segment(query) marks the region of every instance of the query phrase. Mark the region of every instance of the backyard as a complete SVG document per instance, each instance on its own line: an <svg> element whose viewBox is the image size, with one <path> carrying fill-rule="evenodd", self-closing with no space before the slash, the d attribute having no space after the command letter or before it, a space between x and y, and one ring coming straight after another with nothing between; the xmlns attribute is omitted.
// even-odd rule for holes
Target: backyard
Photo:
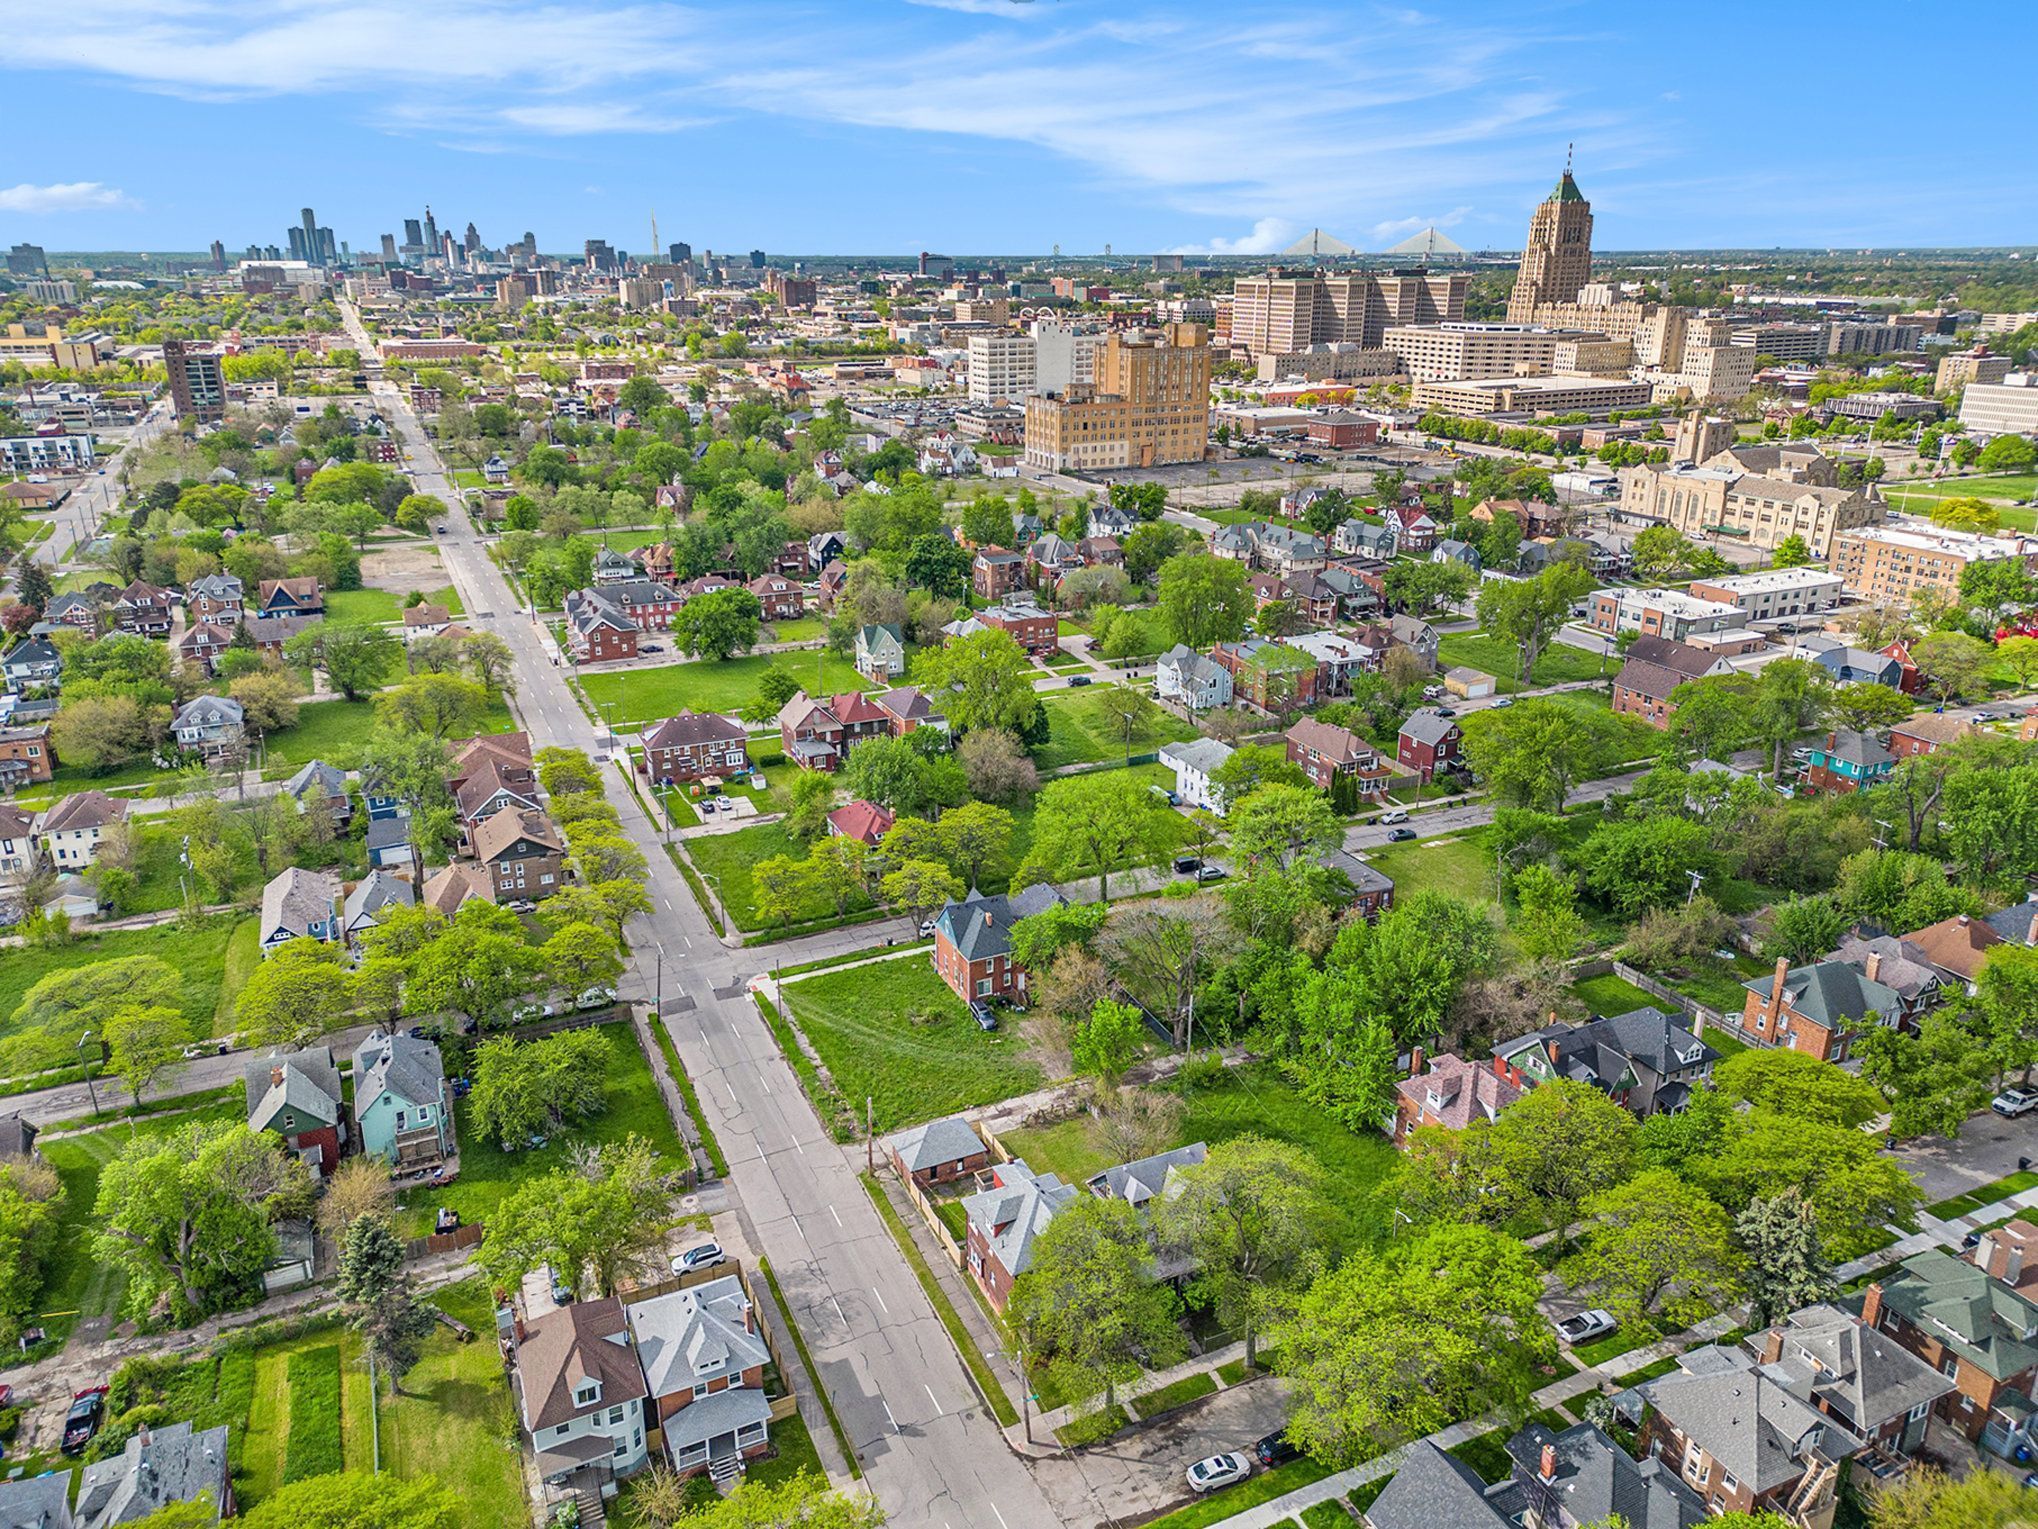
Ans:
<svg viewBox="0 0 2038 1529"><path fill-rule="evenodd" d="M1165 743L1191 740L1199 735L1192 726L1164 710L1155 709L1152 728L1135 736L1128 747L1122 732L1106 713L1106 699L1116 687L1097 687L1054 692L1041 697L1051 730L1048 742L1035 751L1035 762L1043 773L1074 764L1123 762L1129 754L1152 753Z"/></svg>
<svg viewBox="0 0 2038 1529"><path fill-rule="evenodd" d="M172 925L84 936L64 946L12 949L0 963L0 1040L14 1032L13 1016L29 988L49 973L122 957L146 955L161 959L177 973L180 984L180 1007L190 1020L194 1038L217 1033L216 1024L251 968L246 959L256 921L218 914L189 925ZM236 930L244 928L251 933L235 942ZM239 947L238 958L230 957L230 950Z"/></svg>
<svg viewBox="0 0 2038 1529"><path fill-rule="evenodd" d="M756 906L756 889L750 872L757 862L776 855L787 855L797 860L805 855L805 847L794 839L781 821L750 827L726 834L705 835L687 840L686 853L719 897L728 916L737 928L752 933L763 929L766 925ZM816 887L804 889L793 922L831 918L838 912L832 898ZM846 910L853 914L875 906L861 889L852 893Z"/></svg>
<svg viewBox="0 0 2038 1529"><path fill-rule="evenodd" d="M1539 657L1533 670L1531 687L1524 687L1518 679L1519 653L1513 644L1479 633L1448 633L1439 638L1439 667L1444 668L1467 666L1493 675L1501 693L1513 693L1526 688L1601 679L1618 664L1561 642L1552 642Z"/></svg>
<svg viewBox="0 0 2038 1529"><path fill-rule="evenodd" d="M878 1133L1009 1098L1040 1086L1046 1080L1013 1030L1009 1013L999 1031L987 1035L970 1020L963 1005L934 972L926 952L787 981L781 990L793 1017L832 1076L837 1092L851 1101L873 1100Z"/></svg>
<svg viewBox="0 0 2038 1529"><path fill-rule="evenodd" d="M338 622L386 624L401 621L406 591L366 587L352 590L330 590L325 595L327 619ZM446 606L453 616L464 615L464 605L455 589L449 585L442 588L423 591L427 603Z"/></svg>
<svg viewBox="0 0 2038 1529"><path fill-rule="evenodd" d="M718 662L685 662L624 671L589 670L579 673L579 683L598 714L610 705L609 719L617 725L662 720L683 711L734 712L753 703L762 674L776 662L789 669L810 694L837 694L862 689L884 688L864 680L847 660L822 649L782 655L751 654Z"/></svg>

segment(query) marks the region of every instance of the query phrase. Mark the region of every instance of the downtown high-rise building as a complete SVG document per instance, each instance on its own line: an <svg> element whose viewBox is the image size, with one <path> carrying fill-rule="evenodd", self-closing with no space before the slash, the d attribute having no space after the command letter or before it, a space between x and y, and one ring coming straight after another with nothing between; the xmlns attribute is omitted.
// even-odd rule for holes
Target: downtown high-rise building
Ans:
<svg viewBox="0 0 2038 1529"><path fill-rule="evenodd" d="M1508 321L1514 323L1536 322L1537 310L1546 305L1576 303L1590 279L1592 218L1590 204L1583 196L1567 166L1554 191L1535 211L1508 307Z"/></svg>
<svg viewBox="0 0 2038 1529"><path fill-rule="evenodd" d="M204 421L215 421L225 418L226 392L220 354L209 346L195 350L178 337L163 341L163 356L174 413L178 419L192 418Z"/></svg>
<svg viewBox="0 0 2038 1529"><path fill-rule="evenodd" d="M1315 345L1342 344L1377 350L1389 326L1446 323L1462 320L1470 276L1419 271L1388 273L1337 273L1273 269L1264 274L1238 278L1234 285L1230 344L1255 356L1295 354Z"/></svg>
<svg viewBox="0 0 2038 1529"><path fill-rule="evenodd" d="M380 236L381 258L385 264L393 264L397 262L399 257L395 236L389 233L384 233Z"/></svg>
<svg viewBox="0 0 2038 1529"><path fill-rule="evenodd" d="M427 204L425 211L422 242L429 253L436 254L440 251L440 237L431 207Z"/></svg>
<svg viewBox="0 0 2038 1529"><path fill-rule="evenodd" d="M405 218L404 223L404 250L409 251L419 251L425 248L424 236L420 220L415 218Z"/></svg>
<svg viewBox="0 0 2038 1529"><path fill-rule="evenodd" d="M477 227L471 220L466 226L462 245L464 252L470 256L477 254L481 248L481 242Z"/></svg>
<svg viewBox="0 0 2038 1529"><path fill-rule="evenodd" d="M683 242L675 242L669 245L668 254L671 263L681 265L689 263L692 257L692 252L690 244Z"/></svg>
<svg viewBox="0 0 2038 1529"><path fill-rule="evenodd" d="M225 251L222 241L216 239L210 243L209 251L212 268L215 273L223 273L226 269L226 262Z"/></svg>

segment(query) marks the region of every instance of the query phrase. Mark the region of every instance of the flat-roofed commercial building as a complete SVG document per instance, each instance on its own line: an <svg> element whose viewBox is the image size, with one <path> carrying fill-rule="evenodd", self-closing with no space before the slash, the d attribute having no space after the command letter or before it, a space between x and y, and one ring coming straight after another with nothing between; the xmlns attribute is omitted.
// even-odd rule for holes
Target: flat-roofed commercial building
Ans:
<svg viewBox="0 0 2038 1529"><path fill-rule="evenodd" d="M1801 536L1814 557L1829 557L1837 532L1882 521L1888 508L1880 498L1861 491L1741 472L1725 467L1689 467L1636 466L1620 471L1622 515L1661 521L1696 539L1727 535L1749 546L1771 551L1790 536Z"/></svg>
<svg viewBox="0 0 2038 1529"><path fill-rule="evenodd" d="M1455 414L1479 416L1498 413L1600 411L1643 406L1651 403L1653 390L1650 383L1585 377L1492 377L1417 383L1411 400L1416 409L1436 409Z"/></svg>
<svg viewBox="0 0 2038 1529"><path fill-rule="evenodd" d="M2009 375L2012 364L2009 357L1990 354L1980 346L1971 350L1941 357L1935 376L1935 391L1945 393L1977 383L1999 383Z"/></svg>
<svg viewBox="0 0 2038 1529"><path fill-rule="evenodd" d="M1958 421L1968 430L1981 434L2038 434L2038 372L2010 374L1998 383L1977 382L1968 385L1963 394Z"/></svg>
<svg viewBox="0 0 2038 1529"><path fill-rule="evenodd" d="M1739 606L1750 621L1773 620L1828 610L1838 603L1843 585L1841 577L1823 568L1797 567L1695 581L1689 586L1689 593L1699 599Z"/></svg>
<svg viewBox="0 0 2038 1529"><path fill-rule="evenodd" d="M1537 325L1488 323L1452 323L1432 325L1396 326L1385 331L1381 344L1400 358L1403 370L1416 382L1539 376L1552 372L1559 342L1604 343L1607 337L1593 331L1552 329Z"/></svg>
<svg viewBox="0 0 2038 1529"><path fill-rule="evenodd" d="M1733 327L1729 341L1734 347L1747 349L1755 356L1768 356L1780 361L1816 362L1823 354L1824 326L1816 323L1775 322Z"/></svg>
<svg viewBox="0 0 2038 1529"><path fill-rule="evenodd" d="M1878 526L1849 531L1835 537L1830 564L1848 592L1869 600L1907 601L1916 590L1931 588L1957 594L1961 575L1971 564L2017 559L2029 566L2038 561L2038 539L2017 534L1987 536L1939 528L1922 522L1901 526Z"/></svg>
<svg viewBox="0 0 2038 1529"><path fill-rule="evenodd" d="M1035 391L1036 344L1031 336L1008 334L974 334L968 339L968 396L973 403L989 404L1026 398Z"/></svg>
<svg viewBox="0 0 2038 1529"><path fill-rule="evenodd" d="M1202 326L1177 324L1166 331L1113 332L1096 355L1094 383L1073 385L1063 394L1038 394L1026 400L1025 455L1027 465L1046 470L1079 472L1202 461L1207 449L1211 355Z"/></svg>
<svg viewBox="0 0 2038 1529"><path fill-rule="evenodd" d="M1873 320L1832 320L1825 325L1823 354L1828 357L1852 355L1878 355L1919 350L1923 325Z"/></svg>
<svg viewBox="0 0 2038 1529"><path fill-rule="evenodd" d="M1391 325L1444 323L1462 319L1470 275L1414 272L1331 274L1275 269L1236 279L1232 298L1229 337L1232 348L1254 355L1295 353L1314 345L1346 343L1368 348L1380 348L1385 330Z"/></svg>
<svg viewBox="0 0 2038 1529"><path fill-rule="evenodd" d="M1594 629L1610 635L1630 629L1646 636L1682 641L1689 635L1724 631L1744 626L1748 617L1737 604L1703 599L1675 590L1616 587L1595 591L1591 597L1589 622Z"/></svg>

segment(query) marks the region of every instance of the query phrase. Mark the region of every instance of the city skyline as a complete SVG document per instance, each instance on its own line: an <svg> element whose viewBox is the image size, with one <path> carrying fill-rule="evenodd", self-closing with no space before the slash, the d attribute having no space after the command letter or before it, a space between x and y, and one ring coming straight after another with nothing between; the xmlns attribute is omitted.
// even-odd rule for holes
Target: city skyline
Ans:
<svg viewBox="0 0 2038 1529"><path fill-rule="evenodd" d="M18 0L0 0L16 40L4 76L17 111L20 183L0 188L0 235L66 249L200 249L274 242L302 204L359 251L431 201L456 230L472 219L491 248L533 230L548 253L597 237L638 252L655 208L668 243L811 254L911 251L1276 253L1314 226L1369 251L1432 224L1469 248L1518 248L1525 220L1576 143L1578 173L1599 211L1602 249L1993 247L2037 242L2013 101L1984 91L1963 100L1961 152L1888 132L1887 105L1861 92L1822 95L1814 128L1743 89L1757 53L1813 71L1846 43L1814 16L1770 14L1760 37L1694 32L1682 18L1590 3L1423 12L1358 6L1337 17L1266 21L1202 6L1139 10L992 0L896 0L855 14L783 9L762 29L731 8L597 4L571 12L469 0L416 15L364 5L315 14L210 0L144 18L120 0L86 0L60 29L37 25ZM1906 33L1905 66L1927 78L1962 65L1960 41ZM1902 22L1894 5L1866 5L1849 18L1853 40ZM2000 24L2038 39L2038 22L2019 16Z"/></svg>

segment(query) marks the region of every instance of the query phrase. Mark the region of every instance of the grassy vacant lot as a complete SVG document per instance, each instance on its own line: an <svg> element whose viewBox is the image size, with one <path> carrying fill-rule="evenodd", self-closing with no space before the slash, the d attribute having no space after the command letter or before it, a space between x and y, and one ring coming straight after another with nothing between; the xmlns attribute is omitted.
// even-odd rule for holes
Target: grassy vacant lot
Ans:
<svg viewBox="0 0 2038 1529"><path fill-rule="evenodd" d="M607 1073L607 1107L596 1119L548 1142L544 1148L505 1154L493 1141L466 1127L455 1108L455 1122L459 1135L460 1167L458 1181L437 1191L410 1186L401 1193L397 1227L406 1237L428 1234L439 1206L450 1205L468 1222L485 1222L497 1203L521 1182L567 1165L569 1149L575 1141L600 1145L619 1143L632 1134L646 1138L664 1162L677 1170L689 1161L631 1025L612 1022L595 1030L610 1045L611 1057Z"/></svg>
<svg viewBox="0 0 2038 1529"><path fill-rule="evenodd" d="M810 692L830 694L878 688L862 678L848 661L824 650L783 655L751 654L721 662L691 662L627 671L584 671L579 677L582 688L599 713L604 704L614 703L610 714L617 725L664 719L683 710L729 712L748 705L755 697L760 677L774 662L785 665ZM661 645L670 646L669 635Z"/></svg>
<svg viewBox="0 0 2038 1529"><path fill-rule="evenodd" d="M1314 1159L1329 1180L1332 1197L1369 1236L1384 1236L1388 1211L1375 1195L1397 1160L1393 1149L1379 1135L1353 1133L1307 1103L1271 1063L1258 1063L1227 1069L1221 1084L1186 1092L1181 1144L1199 1141L1213 1144L1244 1134L1255 1134L1288 1143ZM1097 1145L1084 1118L1046 1127L1009 1132L1002 1137L1007 1148L1037 1170L1055 1172L1078 1183L1113 1165L1112 1159Z"/></svg>
<svg viewBox="0 0 2038 1529"><path fill-rule="evenodd" d="M1008 1027L987 1035L970 1020L963 1005L933 971L929 957L921 953L788 982L782 990L791 1013L830 1072L838 1091L849 1100L874 1099L876 1127L880 1133L1007 1098L1040 1086L1043 1075Z"/></svg>
<svg viewBox="0 0 2038 1529"><path fill-rule="evenodd" d="M1894 482L1883 485L1883 494L1899 509L1915 509L1919 513L1929 513L1933 502L1949 498L1969 496L1997 502L2004 511L2004 525L2014 529L2032 530L2034 517L2032 510L2016 508L2013 502L2038 496L2038 474L2004 474L1948 479L1922 483Z"/></svg>
<svg viewBox="0 0 2038 1529"><path fill-rule="evenodd" d="M1398 899L1420 891L1440 891L1475 901L1495 902L1496 865L1488 828L1467 829L1451 835L1393 845L1366 851L1366 862L1394 880Z"/></svg>
<svg viewBox="0 0 2038 1529"><path fill-rule="evenodd" d="M353 623L392 623L401 619L402 597L397 591L371 588L333 590L326 593L327 618L331 621Z"/></svg>
<svg viewBox="0 0 2038 1529"><path fill-rule="evenodd" d="M1637 1008L1657 1006L1658 1002L1652 995L1611 973L1584 979L1573 984L1572 991L1591 1013L1603 1015L1613 1015L1631 1012Z"/></svg>
<svg viewBox="0 0 2038 1529"><path fill-rule="evenodd" d="M374 704L367 699L353 702L335 699L304 703L299 706L297 726L269 735L263 762L265 776L282 778L315 758L343 769L357 768L374 722ZM480 732L510 731L514 724L505 706L498 702L481 720Z"/></svg>
<svg viewBox="0 0 2038 1529"><path fill-rule="evenodd" d="M738 928L750 932L764 929L764 922L757 910L751 868L759 861L781 853L802 859L806 851L780 823L768 823L726 834L701 836L687 841L686 852L720 897L728 915ZM803 897L796 921L833 917L837 911L833 899L812 889ZM848 903L848 911L852 913L873 907L871 900L859 890Z"/></svg>
<svg viewBox="0 0 2038 1529"><path fill-rule="evenodd" d="M1511 693L1524 688L1517 677L1519 654L1512 644L1478 633L1451 633L1439 638L1439 665L1443 668L1468 666L1494 676L1502 693ZM1532 685L1543 686L1601 678L1604 671L1600 657L1559 642L1551 644L1539 658L1532 674Z"/></svg>
<svg viewBox="0 0 2038 1529"><path fill-rule="evenodd" d="M13 1033L12 1016L29 988L48 973L121 957L150 954L164 961L178 973L182 987L180 1005L191 1021L193 1036L210 1035L221 1001L229 943L240 920L223 914L188 927L177 925L114 932L81 938L58 948L8 950L0 961L0 1038Z"/></svg>
<svg viewBox="0 0 2038 1529"><path fill-rule="evenodd" d="M1050 724L1050 740L1034 756L1043 773L1072 764L1122 762L1128 755L1126 743L1105 712L1105 697L1113 687L1092 687L1079 690L1058 691L1041 697ZM1156 715L1154 729L1132 740L1130 753L1151 753L1164 743L1196 738L1196 729L1164 710Z"/></svg>

